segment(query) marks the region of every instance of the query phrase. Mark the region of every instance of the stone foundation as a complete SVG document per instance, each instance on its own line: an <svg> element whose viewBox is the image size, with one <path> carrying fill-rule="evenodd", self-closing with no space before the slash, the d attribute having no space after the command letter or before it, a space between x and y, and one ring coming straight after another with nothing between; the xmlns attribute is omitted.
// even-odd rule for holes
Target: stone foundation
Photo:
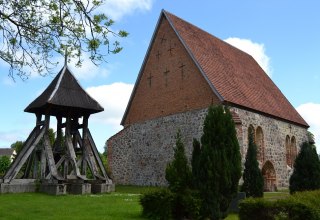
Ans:
<svg viewBox="0 0 320 220"><path fill-rule="evenodd" d="M12 180L10 183L6 183L0 182L0 193L20 193L35 192L37 188L36 185L36 180L34 179L28 180L14 179L16 180Z"/></svg>
<svg viewBox="0 0 320 220"><path fill-rule="evenodd" d="M133 124L127 127L109 139L107 144L108 148L108 159L112 174L113 181L117 184L148 185L166 185L165 174L166 165L173 159L176 132L180 129L182 136L182 140L185 145L187 156L191 159L193 137L199 140L202 134L203 123L208 109L201 109L159 118L140 123ZM274 167L276 176L275 187L287 187L290 172L286 164L286 156L285 143L286 135L295 136L297 148L302 142L307 140L307 131L305 128L242 109L232 107L231 110L237 113L241 121L236 127L242 157L244 162L247 149L248 135L248 128L251 124L255 129L260 126L264 135L264 159L260 162L261 168L269 160Z"/></svg>
<svg viewBox="0 0 320 220"><path fill-rule="evenodd" d="M53 184L48 184L44 183L46 184L41 184L40 187L39 191L45 193L52 195L65 195L67 192L67 186L64 184L57 184L51 183Z"/></svg>
<svg viewBox="0 0 320 220"><path fill-rule="evenodd" d="M58 181L45 181L41 183L37 183L36 179L15 179L9 183L5 183L0 179L0 194L5 193L14 193L37 192L41 192L46 193L52 195L64 195L68 193L71 194L86 194L95 193L93 194L102 193L106 193L115 191L115 185L111 183L107 183L95 182L89 183L82 181L83 182L62 183L58 183Z"/></svg>

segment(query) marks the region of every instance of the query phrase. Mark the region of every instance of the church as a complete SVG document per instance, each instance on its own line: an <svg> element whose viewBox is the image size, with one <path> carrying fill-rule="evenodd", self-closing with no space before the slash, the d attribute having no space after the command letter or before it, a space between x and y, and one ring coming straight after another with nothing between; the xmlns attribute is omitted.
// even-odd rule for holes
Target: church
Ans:
<svg viewBox="0 0 320 220"><path fill-rule="evenodd" d="M166 165L173 159L176 132L180 129L188 157L191 158L193 138L200 139L207 110L210 105L221 105L228 106L232 114L236 128L243 164L248 146L248 134L250 130L254 133L254 139L258 149L257 159L265 181L265 191L271 191L288 186L294 160L302 143L307 140L307 130L309 126L259 65L253 57L174 15L166 11L162 10L121 123L125 127L107 141L109 165L112 173L112 179L117 184L146 185L166 185L165 174Z"/></svg>

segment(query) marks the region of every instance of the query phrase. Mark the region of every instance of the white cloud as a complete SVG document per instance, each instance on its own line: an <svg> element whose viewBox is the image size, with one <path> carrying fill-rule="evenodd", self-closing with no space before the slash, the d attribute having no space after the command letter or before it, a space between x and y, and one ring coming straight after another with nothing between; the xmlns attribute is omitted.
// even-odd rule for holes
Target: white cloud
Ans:
<svg viewBox="0 0 320 220"><path fill-rule="evenodd" d="M261 44L253 42L249 39L242 39L234 37L229 37L231 38L225 39L226 42L251 55L258 63L267 74L271 77L272 73L272 70L270 64L270 58L266 55L265 50L264 44Z"/></svg>
<svg viewBox="0 0 320 220"><path fill-rule="evenodd" d="M309 130L315 136L315 140L317 148L318 153L320 153L320 104L312 103L307 103L301 105L296 108L297 110L307 122L310 126Z"/></svg>
<svg viewBox="0 0 320 220"><path fill-rule="evenodd" d="M103 123L107 125L111 125L115 131L119 131L122 127L120 124L123 115L127 105L133 88L133 84L128 84L119 82L108 85L104 85L95 87L90 87L85 90L104 107L104 111L102 113L94 114L92 117L92 121L97 122Z"/></svg>
<svg viewBox="0 0 320 220"><path fill-rule="evenodd" d="M28 135L28 131L24 130L26 129L20 129L22 130L18 130L6 131L7 132L0 131L0 148L8 148L14 143L17 141L24 141L27 135Z"/></svg>
<svg viewBox="0 0 320 220"><path fill-rule="evenodd" d="M120 20L123 16L134 13L136 11L147 11L151 10L154 0L108 0L100 7L99 11L100 11L111 17L114 20Z"/></svg>
<svg viewBox="0 0 320 220"><path fill-rule="evenodd" d="M106 66L108 67L106 68L104 68L100 65L98 66L93 63L92 62L89 58L87 54L83 54L83 61L81 66L79 67L77 67L75 66L76 62L75 60L71 60L71 61L68 65L68 66L77 79L91 79L97 77L97 76L102 77L106 77L108 76L112 67L110 64Z"/></svg>

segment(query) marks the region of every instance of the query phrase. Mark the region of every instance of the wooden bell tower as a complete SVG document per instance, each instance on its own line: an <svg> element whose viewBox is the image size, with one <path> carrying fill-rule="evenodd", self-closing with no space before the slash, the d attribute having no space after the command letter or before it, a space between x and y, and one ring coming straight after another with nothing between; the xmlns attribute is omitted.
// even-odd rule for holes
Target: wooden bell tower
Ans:
<svg viewBox="0 0 320 220"><path fill-rule="evenodd" d="M36 116L36 125L25 142L21 151L17 156L4 176L0 181L1 188L1 193L12 192L30 192L38 190L51 194L61 194L70 193L74 194L97 193L109 192L114 190L114 185L107 174L96 147L88 127L88 122L90 115L104 110L98 102L89 96L86 92L79 84L71 72L66 64L43 93L27 106L24 112L34 113ZM56 117L56 139L54 143L50 142L49 134L50 122L51 117Z"/></svg>

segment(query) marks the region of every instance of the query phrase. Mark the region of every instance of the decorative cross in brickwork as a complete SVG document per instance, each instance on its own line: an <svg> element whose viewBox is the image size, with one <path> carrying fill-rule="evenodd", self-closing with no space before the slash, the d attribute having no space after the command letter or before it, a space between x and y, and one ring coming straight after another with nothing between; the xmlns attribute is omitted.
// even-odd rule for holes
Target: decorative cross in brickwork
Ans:
<svg viewBox="0 0 320 220"><path fill-rule="evenodd" d="M167 88L168 85L168 73L170 72L166 67L166 71L164 72L165 78L165 84Z"/></svg>
<svg viewBox="0 0 320 220"><path fill-rule="evenodd" d="M159 49L156 55L157 59L159 60L159 59L161 55L161 52L160 54Z"/></svg>
<svg viewBox="0 0 320 220"><path fill-rule="evenodd" d="M171 53L169 54L172 55L172 50L174 49L171 45L171 41L170 43L170 48L167 50Z"/></svg>
<svg viewBox="0 0 320 220"><path fill-rule="evenodd" d="M181 69L181 77L183 81L185 75L184 74L184 70L185 64L181 63L181 66L178 67Z"/></svg>
<svg viewBox="0 0 320 220"><path fill-rule="evenodd" d="M165 38L165 34L160 38L161 40L161 44L165 42L166 42L167 39Z"/></svg>
<svg viewBox="0 0 320 220"><path fill-rule="evenodd" d="M149 76L148 78L147 78L149 82L149 87L151 87L152 79L153 77L150 71Z"/></svg>

